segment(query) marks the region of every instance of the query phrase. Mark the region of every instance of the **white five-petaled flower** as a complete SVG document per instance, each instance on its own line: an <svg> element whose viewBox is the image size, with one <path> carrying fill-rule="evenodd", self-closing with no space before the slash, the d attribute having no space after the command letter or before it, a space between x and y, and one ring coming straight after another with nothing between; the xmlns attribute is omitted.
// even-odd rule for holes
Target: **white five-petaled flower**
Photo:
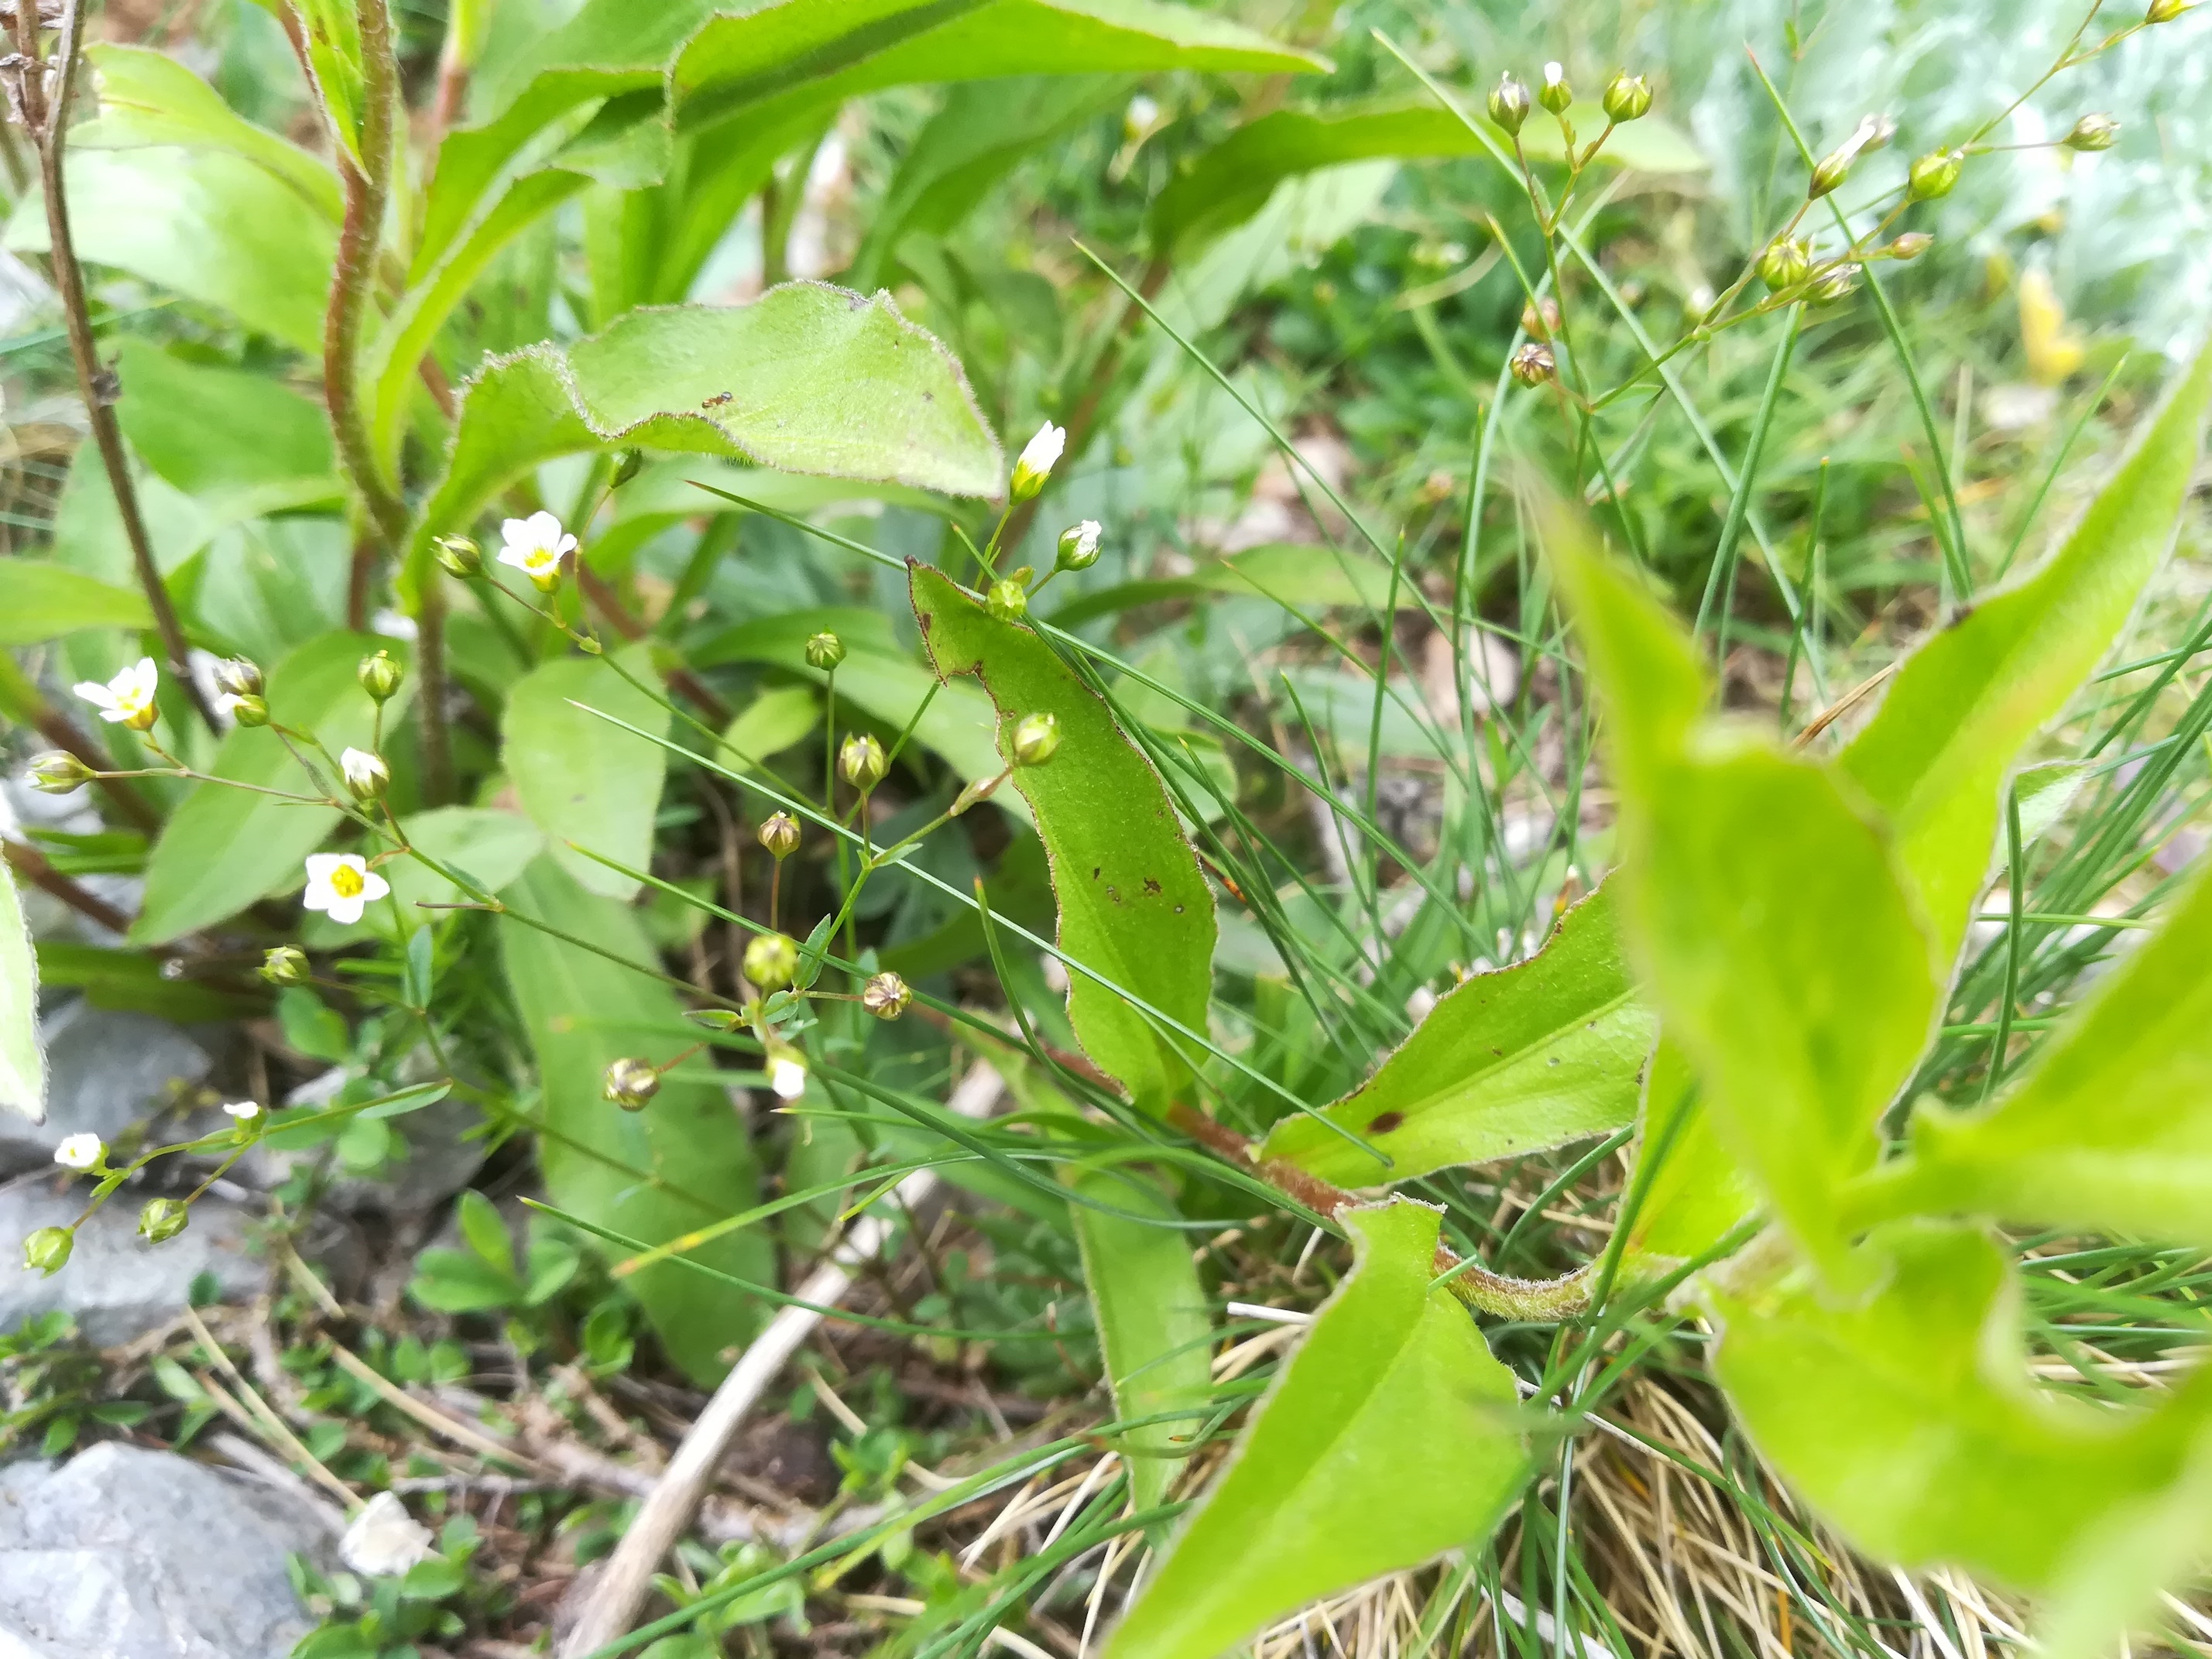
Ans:
<svg viewBox="0 0 2212 1659"><path fill-rule="evenodd" d="M96 1167L104 1155L105 1148L100 1136L90 1133L79 1133L69 1136L61 1141L54 1153L54 1160L59 1165L76 1171L88 1171Z"/></svg>
<svg viewBox="0 0 2212 1659"><path fill-rule="evenodd" d="M359 923L368 903L383 898L390 890L389 884L379 874L368 869L365 860L358 854L319 854L306 859L307 883L302 902L307 909L326 912L335 922L349 926Z"/></svg>
<svg viewBox="0 0 2212 1659"><path fill-rule="evenodd" d="M502 547L498 562L522 570L540 589L550 589L557 582L560 558L578 547L576 537L564 532L560 520L551 513L540 510L526 520L510 519L502 521Z"/></svg>
<svg viewBox="0 0 2212 1659"><path fill-rule="evenodd" d="M224 1113L244 1123L260 1116L263 1109L258 1102L247 1100L237 1102L224 1102L220 1108Z"/></svg>
<svg viewBox="0 0 2212 1659"><path fill-rule="evenodd" d="M1024 446L1017 460L1010 485L1010 493L1018 501L1030 499L1037 494L1063 453L1066 436L1066 430L1048 420Z"/></svg>
<svg viewBox="0 0 2212 1659"><path fill-rule="evenodd" d="M391 1492L380 1492L369 1499L350 1522L338 1547L341 1559L349 1570L370 1577L403 1574L430 1556L434 1540L431 1532L410 1516L401 1499Z"/></svg>
<svg viewBox="0 0 2212 1659"><path fill-rule="evenodd" d="M771 1089L779 1097L785 1100L798 1099L805 1091L807 1078L807 1069L803 1060L794 1054L787 1053L775 1055L769 1061L769 1073Z"/></svg>
<svg viewBox="0 0 2212 1659"><path fill-rule="evenodd" d="M75 694L96 708L103 720L124 724L139 732L151 729L156 716L155 696L160 673L151 657L142 657L137 663L123 669L106 684L87 681L74 686Z"/></svg>

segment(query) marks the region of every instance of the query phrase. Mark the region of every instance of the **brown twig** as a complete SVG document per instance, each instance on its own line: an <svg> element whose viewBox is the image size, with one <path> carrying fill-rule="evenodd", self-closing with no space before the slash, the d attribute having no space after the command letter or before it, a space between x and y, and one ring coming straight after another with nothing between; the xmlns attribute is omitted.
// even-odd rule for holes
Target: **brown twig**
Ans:
<svg viewBox="0 0 2212 1659"><path fill-rule="evenodd" d="M190 672L188 641L155 559L113 406L119 393L112 372L100 364L69 216L64 165L68 122L84 23L82 0L69 0L61 16L52 96L48 99L37 0L17 0L14 18L19 64L18 100L24 126L37 152L49 235L49 257L82 396L131 551L137 580L148 601L170 669L184 693L210 729L217 729L212 708Z"/></svg>
<svg viewBox="0 0 2212 1659"><path fill-rule="evenodd" d="M21 878L108 931L119 936L128 933L131 924L129 917L58 870L44 854L26 843L10 840L0 843L6 864Z"/></svg>

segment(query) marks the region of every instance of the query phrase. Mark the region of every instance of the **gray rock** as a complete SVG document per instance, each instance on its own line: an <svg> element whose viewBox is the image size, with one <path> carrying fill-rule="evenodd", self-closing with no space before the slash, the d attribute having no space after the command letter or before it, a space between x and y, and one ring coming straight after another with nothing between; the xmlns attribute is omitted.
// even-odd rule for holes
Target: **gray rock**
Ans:
<svg viewBox="0 0 2212 1659"><path fill-rule="evenodd" d="M225 1300L250 1296L264 1283L265 1266L247 1251L245 1210L210 1193L194 1203L186 1231L163 1244L149 1246L135 1237L139 1200L129 1191L119 1192L78 1228L72 1258L61 1273L47 1277L20 1267L21 1240L40 1227L67 1224L80 1212L90 1185L81 1181L57 1192L54 1178L40 1174L0 1187L0 1331L13 1330L29 1316L59 1308L71 1314L85 1340L101 1347L125 1344L173 1319L185 1304L191 1283L202 1272L212 1273Z"/></svg>
<svg viewBox="0 0 2212 1659"><path fill-rule="evenodd" d="M349 1213L368 1210L398 1215L424 1213L467 1186L485 1160L483 1138L469 1138L483 1123L482 1111L464 1099L450 1097L386 1121L400 1148L390 1160L368 1173L349 1170L326 1146L288 1151L264 1144L255 1146L234 1170L239 1177L264 1189L274 1189L299 1168L330 1158L322 1193L323 1205ZM341 1066L308 1081L287 1095L285 1106L328 1106L351 1074ZM403 1070L403 1079L410 1085L438 1075L426 1052L420 1053Z"/></svg>
<svg viewBox="0 0 2212 1659"><path fill-rule="evenodd" d="M206 1078L211 1066L208 1054L179 1027L142 1013L100 1009L81 997L64 1005L41 1024L39 1034L48 1066L47 1120L36 1125L12 1114L0 1114L0 1176L52 1164L54 1146L70 1133L90 1132L112 1143L127 1127L168 1103L176 1083L196 1085Z"/></svg>
<svg viewBox="0 0 2212 1659"><path fill-rule="evenodd" d="M282 1659L312 1626L289 1585L286 1556L295 1550L326 1560L334 1542L324 1518L295 1495L233 1478L176 1454L110 1443L87 1449L64 1465L20 1464L0 1472L0 1659Z"/></svg>

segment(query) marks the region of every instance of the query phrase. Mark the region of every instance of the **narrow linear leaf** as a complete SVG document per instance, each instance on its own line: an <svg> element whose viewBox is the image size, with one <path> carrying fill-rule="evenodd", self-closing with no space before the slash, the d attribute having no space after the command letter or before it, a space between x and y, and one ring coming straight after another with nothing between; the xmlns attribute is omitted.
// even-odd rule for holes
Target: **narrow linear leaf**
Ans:
<svg viewBox="0 0 2212 1659"><path fill-rule="evenodd" d="M1060 724L1059 751L1048 765L1016 768L1012 784L1029 802L1050 861L1060 917L1059 945L1070 963L1069 1018L1087 1054L1150 1110L1163 1111L1188 1070L1177 1048L1130 1003L1091 976L1095 972L1194 1032L1205 1030L1216 928L1212 896L1157 773L1118 728L1107 706L1079 682L1041 638L1026 627L995 619L939 572L915 564L909 585L927 650L940 678L979 675L998 713L1000 750L1011 757L1012 728L1026 715L1050 713Z"/></svg>
<svg viewBox="0 0 2212 1659"><path fill-rule="evenodd" d="M46 1062L37 1036L39 966L11 870L0 864L0 1107L40 1123L45 1120Z"/></svg>
<svg viewBox="0 0 2212 1659"><path fill-rule="evenodd" d="M612 721L665 737L669 713L602 659L577 655L542 664L510 688L502 715L501 761L528 817L547 836L552 859L587 890L617 900L633 897L640 884L575 849L577 846L636 870L651 863L653 827L665 775L666 750ZM642 643L628 647L616 658L633 677L649 681L654 672L648 648Z"/></svg>
<svg viewBox="0 0 2212 1659"><path fill-rule="evenodd" d="M1085 592L1065 603L1050 618L1055 626L1066 629L1138 605L1210 593L1262 597L1293 611L1310 614L1342 607L1378 611L1394 603L1390 569L1381 562L1346 553L1327 556L1308 544L1279 544L1252 548L1204 566L1187 576L1148 579ZM1394 601L1400 610L1419 609L1419 599L1399 583Z"/></svg>
<svg viewBox="0 0 2212 1659"><path fill-rule="evenodd" d="M1656 1032L1657 1018L1638 995L1618 927L1609 884L1567 913L1546 949L1526 963L1470 978L1442 998L1406 1042L1361 1087L1316 1115L1286 1118L1271 1131L1262 1152L1338 1184L1364 1186L1410 1179L1441 1168L1525 1154L1620 1128L1635 1121L1643 1066ZM1329 1127L1332 1123L1365 1140L1393 1160L1387 1167Z"/></svg>
<svg viewBox="0 0 2212 1659"><path fill-rule="evenodd" d="M1193 1512L1105 1650L1106 1659L1212 1659L1271 1621L1321 1597L1385 1573L1416 1566L1452 1547L1478 1547L1519 1491L1528 1470L1513 1375L1491 1354L1468 1312L1447 1290L1431 1290L1440 1212L1401 1199L1341 1215L1357 1250L1354 1271L1328 1303L1255 1412L1226 1468Z"/></svg>

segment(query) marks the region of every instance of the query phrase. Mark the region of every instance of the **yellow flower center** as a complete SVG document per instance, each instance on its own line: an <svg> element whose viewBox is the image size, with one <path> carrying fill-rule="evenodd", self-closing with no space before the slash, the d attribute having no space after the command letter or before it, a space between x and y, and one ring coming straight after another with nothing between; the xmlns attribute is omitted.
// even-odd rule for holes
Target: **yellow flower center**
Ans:
<svg viewBox="0 0 2212 1659"><path fill-rule="evenodd" d="M338 897L349 899L360 896L365 889L364 873L349 865L340 865L332 871L329 878L330 890Z"/></svg>

